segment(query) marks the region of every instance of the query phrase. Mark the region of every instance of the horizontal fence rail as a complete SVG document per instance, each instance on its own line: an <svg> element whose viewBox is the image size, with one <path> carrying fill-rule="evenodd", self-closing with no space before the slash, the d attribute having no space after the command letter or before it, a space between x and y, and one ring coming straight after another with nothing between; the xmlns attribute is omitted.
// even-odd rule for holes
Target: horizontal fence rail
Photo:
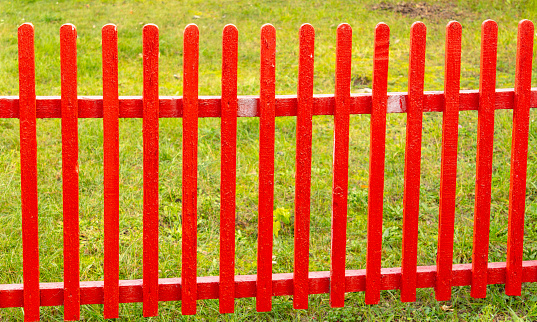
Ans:
<svg viewBox="0 0 537 322"><path fill-rule="evenodd" d="M36 96L36 118L61 118L61 98L57 96ZM78 118L103 118L103 98L99 96L78 96ZM143 96L119 96L119 118L143 118ZM183 98L179 96L159 96L159 118L183 118ZM198 96L198 117L203 118L213 117L218 118L222 116L221 102L222 98L218 96ZM298 106L298 100L296 95L275 95L275 117L297 116ZM314 94L312 98L312 115L334 115L335 99L333 94ZM237 117L259 117L259 97L251 96L237 96ZM372 94L365 93L350 95L350 115L371 114L372 100ZM0 118L20 118L19 96L0 96ZM387 96L387 113L406 113L408 108L408 94L404 92L389 92ZM423 112L444 112L444 91L424 91L424 107ZM459 96L459 111L477 111L479 107L479 90L461 90ZM494 110L511 109L515 106L515 90L511 89L496 89ZM537 108L537 88L531 88L530 108Z"/></svg>
<svg viewBox="0 0 537 322"><path fill-rule="evenodd" d="M276 95L276 29L269 23L260 29L260 96L237 96L238 29L228 24L222 33L222 97L204 97L198 95L199 31L196 25L189 25L184 29L183 96L171 97L159 96L159 28L151 23L143 27L143 97L118 97L118 30L111 23L102 28L103 70L103 96L77 96L77 33L74 25L66 24L60 28L61 62L61 97L40 97L35 94L34 27L25 23L18 28L20 96L0 97L0 118L20 118L20 136L23 263L23 284L0 284L0 307L24 307L26 321L40 320L39 307L63 305L65 320L80 320L80 304L104 304L104 318L118 318L120 303L143 302L143 316L158 316L159 301L182 301L182 315L196 314L197 299L219 299L221 313L233 313L235 298L256 297L256 309L260 312L272 310L272 296L293 295L293 308L308 309L308 294L329 293L331 307L344 307L346 292L365 292L366 304L378 304L381 290L400 290L402 302L416 301L416 288L434 288L437 301L450 300L452 286L471 286L471 296L485 298L487 284L506 284L506 295L521 295L521 283L537 282L537 261L522 261L530 108L537 108L537 89L531 89L534 28L532 21L523 20L518 24L515 89L496 89L497 23L488 19L482 26L480 90L460 91L461 47L462 25L453 21L446 26L446 43L444 91L424 92L424 79L427 27L417 21L411 26L408 83L408 93L388 93L389 27L380 22L375 29L372 94L351 94L352 28L348 23L337 26L335 94L313 94L315 30L305 23L299 33L298 95ZM39 283L39 271L36 118L60 118L62 135L64 282ZM78 139L78 120L82 118L103 118L104 182L104 281L80 281ZM119 118L143 118L143 278L139 280L119 280ZM198 118L221 117L220 276L197 277L197 198ZM159 278L159 118L182 118L182 253L180 278ZM237 117L260 117L257 275L235 275L235 220L237 157ZM316 115L334 115L334 143L330 272L309 272L311 174L312 152L312 118ZM272 274L275 156L275 117L297 116L294 259L294 273ZM366 269L346 270L349 146L349 119L354 114L371 114ZM401 268L382 268L383 199L387 113L407 113ZM417 266L417 257L423 112L443 112L443 120L437 263L433 266ZM459 111L478 111L478 127L473 251L472 264L453 264L454 229ZM513 120L507 254L506 262L488 263L494 122L494 110L513 109Z"/></svg>
<svg viewBox="0 0 537 322"><path fill-rule="evenodd" d="M80 283L80 304L104 304L104 281L85 281ZM119 285L119 303L128 303L143 302L143 280L120 280ZM63 283L40 283L40 306L56 306L63 305L64 295ZM23 292L23 284L5 284L0 286L0 307L24 307ZM182 299L181 278L160 278L159 283L159 301L178 301ZM219 277L214 276L197 277L197 299L219 299ZM241 298L256 297L256 275L235 275L235 285L234 298ZM293 273L288 273L272 274L272 296L293 295L294 290ZM330 272L309 272L308 278L309 286L309 294L327 294L330 290ZM364 292L366 288L366 273L364 269L359 270L345 270L345 292ZM382 268L379 288L383 290L398 290L401 286L401 268ZM417 266L417 288L434 288L437 282L436 273L436 266ZM453 264L452 286L466 286L471 285L472 277L471 264ZM505 284L506 278L506 262L490 262L487 268L487 285L500 284ZM521 278L523 283L537 282L537 261L523 261Z"/></svg>

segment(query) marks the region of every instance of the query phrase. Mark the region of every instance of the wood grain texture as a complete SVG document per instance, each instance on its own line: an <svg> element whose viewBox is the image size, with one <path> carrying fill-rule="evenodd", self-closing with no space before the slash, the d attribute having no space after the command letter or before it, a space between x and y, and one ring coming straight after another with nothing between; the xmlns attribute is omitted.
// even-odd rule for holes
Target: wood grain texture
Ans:
<svg viewBox="0 0 537 322"><path fill-rule="evenodd" d="M335 103L334 118L334 137L333 170L332 207L330 285L330 307L343 307L345 295L345 268L346 246L347 212L348 184L349 127L351 66L352 50L352 30L350 24L340 24L337 29Z"/></svg>
<svg viewBox="0 0 537 322"><path fill-rule="evenodd" d="M143 27L143 155L143 294L144 298L143 305L143 317L157 316L158 312L158 282L159 272L158 268L159 250L159 126L159 100L158 70L159 48L159 30L156 25L148 24Z"/></svg>
<svg viewBox="0 0 537 322"><path fill-rule="evenodd" d="M117 27L112 24L106 24L102 29L103 90L103 147L104 189L104 306L104 319L119 317L119 126L118 69L118 42Z"/></svg>
<svg viewBox="0 0 537 322"><path fill-rule="evenodd" d="M77 79L77 49L76 44L77 34L75 26L71 24L65 24L60 27L61 95L61 120L62 142L62 167L63 201L64 277L64 320L80 320L80 314L79 245L79 197L78 132Z"/></svg>
<svg viewBox="0 0 537 322"><path fill-rule="evenodd" d="M220 190L221 196L220 219L220 260L219 309L220 313L234 313L235 275L235 230L236 200L237 126L237 73L238 51L238 29L233 25L226 25L223 30L222 55L222 105L221 132L221 185Z"/></svg>
<svg viewBox="0 0 537 322"><path fill-rule="evenodd" d="M294 260L294 284L293 305L294 309L308 309L308 289L310 229L310 207L311 185L312 139L312 117L313 95L314 63L314 49L315 29L309 24L302 24L299 33L299 61L297 98L298 102L296 134L296 158L295 191Z"/></svg>
<svg viewBox="0 0 537 322"><path fill-rule="evenodd" d="M498 26L493 20L487 20L482 24L481 35L481 63L479 106L478 115L476 175L473 242L472 265L472 281L471 296L475 298L485 298L486 294L490 220L491 192L492 159L493 155L495 90L496 82L496 63Z"/></svg>
<svg viewBox="0 0 537 322"><path fill-rule="evenodd" d="M451 289L453 254L454 234L457 166L459 111L460 73L461 59L461 42L462 26L457 21L451 21L446 27L445 63L444 84L445 106L443 114L442 133L442 150L440 182L439 221L437 260L437 282L435 288L435 296L437 301L447 301L451 299Z"/></svg>
<svg viewBox="0 0 537 322"><path fill-rule="evenodd" d="M271 310L272 304L272 266L273 230L274 184L274 154L275 132L275 82L276 32L274 26L265 23L261 29L260 86L260 112L259 165L258 238L257 269L257 286L256 308L258 312L267 312Z"/></svg>
<svg viewBox="0 0 537 322"><path fill-rule="evenodd" d="M519 24L518 28L515 85L515 106L513 112L513 126L512 135L511 158L508 228L507 259L507 271L505 291L507 295L521 296L524 231L524 224L526 189L529 127L532 69L534 26L530 20L522 20Z"/></svg>
<svg viewBox="0 0 537 322"><path fill-rule="evenodd" d="M19 80L20 128L20 153L21 175L21 200L22 222L23 266L24 298L24 321L38 321L40 316L39 275L40 277L39 262L38 217L37 163L36 120L35 66L34 37L34 26L28 22L18 27L18 46Z"/></svg>
<svg viewBox="0 0 537 322"><path fill-rule="evenodd" d="M184 114L183 121L183 136L182 203L182 257L181 276L183 285L182 290L182 303L181 307L183 316L196 314L197 274L197 189L198 125L198 74L199 52L199 31L197 26L189 23L184 30L183 81Z"/></svg>
<svg viewBox="0 0 537 322"><path fill-rule="evenodd" d="M417 258L419 206L421 165L422 119L424 101L423 96L426 37L426 26L421 22L416 22L411 26L408 88L408 104L406 134L404 183L403 210L402 267L401 302L414 302L416 298L416 290L417 276L416 272Z"/></svg>
<svg viewBox="0 0 537 322"><path fill-rule="evenodd" d="M387 24L379 23L375 29L373 71L372 95L372 108L370 124L369 182L368 193L367 247L366 278L366 285L365 304L377 304L380 299L380 289L382 242L384 178L386 127L387 95L389 54L389 42L390 30Z"/></svg>

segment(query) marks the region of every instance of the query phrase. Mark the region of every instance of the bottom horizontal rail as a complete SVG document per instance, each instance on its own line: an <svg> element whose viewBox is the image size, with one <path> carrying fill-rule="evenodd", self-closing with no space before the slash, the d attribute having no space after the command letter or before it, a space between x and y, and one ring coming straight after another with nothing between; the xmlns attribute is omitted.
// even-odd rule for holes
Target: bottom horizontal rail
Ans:
<svg viewBox="0 0 537 322"><path fill-rule="evenodd" d="M80 298L81 304L104 304L104 281L87 281L80 284ZM119 302L124 303L143 302L142 279L138 280L123 280L119 282ZM63 305L63 283L40 283L40 306L56 306ZM0 307L23 307L23 284L2 284L0 288ZM161 278L159 282L159 301L181 301L181 278ZM219 277L215 276L197 278L197 299L219 299ZM240 275L235 277L235 298L256 297L256 275ZM309 272L309 294L321 294L329 292L330 271ZM273 274L273 296L293 295L293 273L284 273L282 274ZM360 270L346 270L345 292L358 292L365 291L365 269ZM381 290L392 290L400 288L401 268L382 268ZM431 288L435 286L436 266L418 266L417 271L417 288ZM452 286L465 286L471 284L471 264L455 264L453 268ZM487 284L504 284L506 277L506 262L497 262L488 264ZM523 282L537 282L537 261L523 261Z"/></svg>

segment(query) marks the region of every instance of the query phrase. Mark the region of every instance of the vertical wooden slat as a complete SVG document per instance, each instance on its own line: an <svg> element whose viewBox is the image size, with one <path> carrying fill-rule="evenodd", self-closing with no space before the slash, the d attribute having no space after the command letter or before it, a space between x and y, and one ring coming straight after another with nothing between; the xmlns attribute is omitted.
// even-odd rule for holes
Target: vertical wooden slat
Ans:
<svg viewBox="0 0 537 322"><path fill-rule="evenodd" d="M20 125L21 194L22 218L23 252L24 311L24 321L36 321L40 320L39 261L38 220L37 162L36 121L35 63L34 42L34 26L30 23L24 23L18 29L19 89Z"/></svg>
<svg viewBox="0 0 537 322"><path fill-rule="evenodd" d="M197 283L197 164L198 124L198 72L199 50L199 30L195 24L189 24L184 31L183 95L183 148L182 193L183 197L182 218L182 272L181 276L182 296L182 314L187 315L196 314Z"/></svg>
<svg viewBox="0 0 537 322"><path fill-rule="evenodd" d="M272 259L273 237L273 212L274 190L274 160L275 126L275 71L276 37L275 28L269 24L264 24L261 29L260 96L260 126L259 169L259 198L258 205L259 209L258 226L257 282L256 308L258 312L270 311L272 304Z"/></svg>
<svg viewBox="0 0 537 322"><path fill-rule="evenodd" d="M345 23L339 25L337 29L336 72L334 125L334 143L332 209L331 254L330 281L330 306L335 307L343 307L345 294L345 267L346 245L348 177L349 136L350 104L351 59L352 53L352 27Z"/></svg>
<svg viewBox="0 0 537 322"><path fill-rule="evenodd" d="M482 25L481 52L481 63L479 108L478 113L477 156L476 162L477 168L476 178L473 243L472 266L472 277L471 296L475 298L482 298L486 297L487 276L489 241L491 190L491 183L493 148L496 72L497 37L498 29L496 22L487 19Z"/></svg>
<svg viewBox="0 0 537 322"><path fill-rule="evenodd" d="M461 38L462 28L459 22L451 21L446 27L444 97L445 104L443 114L441 173L439 211L439 224L435 296L438 301L446 301L451 299L451 290L453 255L456 187L457 165L458 133L460 79L461 51Z"/></svg>
<svg viewBox="0 0 537 322"><path fill-rule="evenodd" d="M76 44L77 34L75 26L71 24L65 24L60 27L61 57L61 110L62 118L61 122L62 134L62 171L63 193L63 219L64 257L64 320L78 320L80 316L80 291L79 268L79 197L78 154L78 111L77 88L77 51Z"/></svg>
<svg viewBox="0 0 537 322"><path fill-rule="evenodd" d="M295 249L294 256L294 290L293 305L295 309L308 309L309 283L309 256L311 175L312 129L313 86L314 70L314 44L315 32L313 27L309 24L303 24L299 31L300 43L298 85L298 91L297 98L298 102L297 113L296 156L295 195L295 229L294 245Z"/></svg>
<svg viewBox="0 0 537 322"><path fill-rule="evenodd" d="M103 164L104 170L104 313L104 318L118 318L119 300L119 137L118 122L119 110L118 87L118 64L117 27L112 24L106 24L102 29L103 90L103 142L104 160Z"/></svg>
<svg viewBox="0 0 537 322"><path fill-rule="evenodd" d="M236 193L236 155L237 133L237 73L238 51L238 29L232 24L225 26L223 31L222 72L222 97L221 106L222 110L221 123L221 198L220 221L220 263L219 304L220 313L234 313L235 285L234 277L235 271L235 237Z"/></svg>
<svg viewBox="0 0 537 322"><path fill-rule="evenodd" d="M529 121L531 94L531 85L534 27L532 22L528 20L522 20L519 24L518 29L515 86L515 104L513 112L513 122L511 156L510 185L509 206L506 281L505 291L507 295L521 296L521 290L524 231L524 223L526 188L527 166Z"/></svg>
<svg viewBox="0 0 537 322"><path fill-rule="evenodd" d="M390 28L384 23L379 23L375 29L373 73L372 94L372 105L370 125L370 149L369 172L368 209L367 248L366 277L366 289L365 300L366 304L377 304L380 299L381 269L382 240L383 206L386 127L387 95L389 52L389 42Z"/></svg>
<svg viewBox="0 0 537 322"><path fill-rule="evenodd" d="M158 241L159 231L159 145L159 102L158 73L159 43L159 28L153 24L146 24L143 29L143 313L144 317L156 316L158 312L158 280L159 276L158 265L158 251L159 245Z"/></svg>
<svg viewBox="0 0 537 322"><path fill-rule="evenodd" d="M401 296L401 302L412 302L416 300L417 245L418 231L420 184L421 149L424 77L426 39L426 26L421 22L416 22L411 26L408 90L408 100L405 157L403 213L403 230Z"/></svg>

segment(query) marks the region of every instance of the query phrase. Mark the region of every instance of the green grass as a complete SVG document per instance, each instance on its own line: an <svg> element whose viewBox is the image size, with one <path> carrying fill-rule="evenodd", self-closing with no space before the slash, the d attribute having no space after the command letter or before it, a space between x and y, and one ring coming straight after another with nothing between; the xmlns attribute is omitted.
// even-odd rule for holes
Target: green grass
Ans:
<svg viewBox="0 0 537 322"><path fill-rule="evenodd" d="M36 29L37 95L56 95L60 94L59 27L64 23L75 23L78 31L79 95L102 95L100 28L110 22L117 24L119 33L119 59L120 95L142 95L142 26L148 22L160 26L160 95L182 95L182 32L187 23L196 23L200 29L200 95L220 95L221 34L224 24L233 23L239 28L239 95L257 95L259 90L259 32L262 24L269 22L277 28L276 90L279 95L296 93L297 76L298 28L307 21L316 28L315 75L315 93L334 93L335 31L338 23L349 22L353 28L352 92L371 86L374 25L383 20L391 27L389 91L406 91L407 81L409 27L417 19L388 11L371 11L376 1L349 3L334 1L246 1L240 2L208 0L175 2L153 1L52 1L0 1L0 95L18 95L17 25L31 21ZM504 295L503 286L489 286L487 300L471 299L468 287L455 287L452 301L444 303L435 302L432 289L419 290L417 303L400 304L398 291L384 291L379 306L365 306L362 293L348 295L345 309L329 309L328 295L310 296L310 310L293 311L291 297L275 298L272 313L255 313L254 299L237 299L235 315L220 316L216 300L198 302L199 315L184 320L318 320L322 321L387 320L535 320L537 316L537 286L524 284L522 297L512 298ZM490 17L499 23L497 88L514 87L516 29L519 19L535 17L533 8L521 0L512 2L459 0L443 6L448 6L456 19L463 24L462 89L477 89L479 82L480 24ZM103 280L103 182L102 120L81 119L79 123L81 280ZM39 217L41 282L61 282L63 271L62 244L61 152L60 120L40 119L38 124ZM120 279L142 278L142 136L140 119L121 119L120 124ZM22 283L19 136L18 120L0 119L0 235L0 283ZM181 269L181 119L160 119L160 277L178 277ZM199 139L198 240L198 276L218 275L220 120L200 119ZM236 256L237 274L254 274L257 238L258 118L243 118L238 120L238 146ZM333 117L317 115L313 121L311 270L329 270ZM352 269L365 268L367 190L369 154L369 115L351 116L347 268ZM400 266L401 256L403 172L406 115L389 114L387 122L386 169L383 252L382 267ZM424 119L418 265L434 265L436 257L442 114L426 113ZM276 120L275 207L291 210L291 224L284 224L274 244L274 273L292 272L295 151L295 117L283 117ZM475 168L477 112L461 112L460 119L454 263L471 263ZM506 246L512 111L497 111L496 115L490 253L489 261L505 261ZM537 136L536 111L531 112L524 260L537 259ZM423 17L428 29L425 90L443 90L443 79L445 27L448 18ZM181 320L180 303L161 303L160 317L154 321ZM141 304L124 304L120 308L121 321L141 320ZM82 307L82 314L86 320L102 320L102 305L91 305ZM62 320L62 307L41 308L42 320ZM22 319L22 308L0 309L0 320Z"/></svg>

